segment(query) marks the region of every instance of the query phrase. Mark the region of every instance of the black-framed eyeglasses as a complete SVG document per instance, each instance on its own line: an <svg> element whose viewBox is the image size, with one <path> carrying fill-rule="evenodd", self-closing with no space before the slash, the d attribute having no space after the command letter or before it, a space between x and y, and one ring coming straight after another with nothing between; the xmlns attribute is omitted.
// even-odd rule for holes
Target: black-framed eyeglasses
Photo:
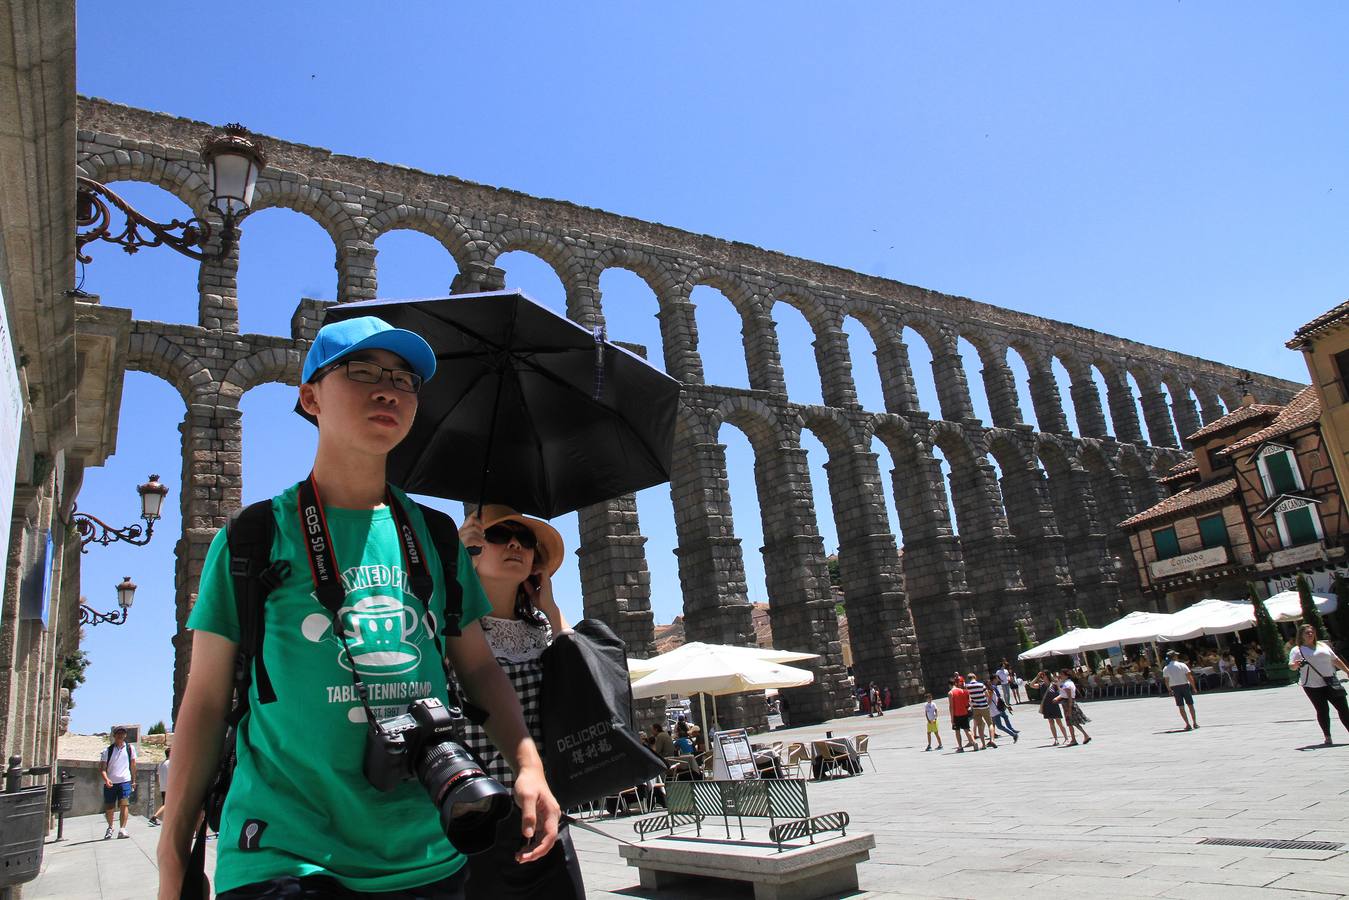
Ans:
<svg viewBox="0 0 1349 900"><path fill-rule="evenodd" d="M517 523L497 523L484 530L484 537L490 543L500 545L508 544L513 538L523 549L532 550L537 548L537 538L531 529Z"/></svg>
<svg viewBox="0 0 1349 900"><path fill-rule="evenodd" d="M338 369L345 369L347 379L359 383L378 384L387 372L395 389L407 393L418 394L424 381L420 375L406 370L385 368L373 362L362 360L345 360L333 364L323 371L320 378Z"/></svg>

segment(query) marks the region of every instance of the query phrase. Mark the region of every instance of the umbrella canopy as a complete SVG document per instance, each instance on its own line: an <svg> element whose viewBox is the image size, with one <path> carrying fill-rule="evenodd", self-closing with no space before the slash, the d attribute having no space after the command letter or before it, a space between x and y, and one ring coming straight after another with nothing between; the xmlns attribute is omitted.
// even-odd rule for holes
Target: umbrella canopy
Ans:
<svg viewBox="0 0 1349 900"><path fill-rule="evenodd" d="M1264 602L1275 622L1284 622L1302 619L1302 612L1299 594L1295 589L1273 595ZM1338 607L1337 598L1333 595L1312 593L1312 598L1318 612L1324 615L1334 612Z"/></svg>
<svg viewBox="0 0 1349 900"><path fill-rule="evenodd" d="M635 681L673 662L677 662L686 656L705 653L710 648L714 648L726 655L740 655L745 658L782 664L809 660L819 658L819 654L747 646L725 645L713 645L700 642L689 642L663 654L647 659L628 658L628 663L631 680Z"/></svg>
<svg viewBox="0 0 1349 900"><path fill-rule="evenodd" d="M1091 640L1099 633L1099 629L1083 628L1074 628L1064 634L1043 643L1018 655L1018 659L1038 659L1058 655L1070 655L1080 652L1082 648L1082 642Z"/></svg>
<svg viewBox="0 0 1349 900"><path fill-rule="evenodd" d="M1079 650L1097 650L1117 646L1145 643L1156 641L1159 631L1167 627L1172 618L1172 614L1136 611L1096 630L1097 634L1089 639L1079 642Z"/></svg>
<svg viewBox="0 0 1349 900"><path fill-rule="evenodd" d="M437 374L422 388L417 415L409 435L388 457L388 480L407 491L480 504L485 501L506 504L523 513L548 518L668 481L680 385L644 360L529 299L517 290L420 300L375 300L329 307L326 322L370 315L423 336L437 355Z"/></svg>
<svg viewBox="0 0 1349 900"><path fill-rule="evenodd" d="M1202 600L1171 615L1169 620L1159 629L1156 639L1159 643L1186 640L1208 635L1230 633L1251 627L1256 622L1251 602L1213 599Z"/></svg>
<svg viewBox="0 0 1349 900"><path fill-rule="evenodd" d="M685 694L699 693L716 696L778 688L797 687L812 683L815 674L811 671L756 658L749 654L726 651L745 649L703 644L701 649L665 663L652 672L637 679L632 685L633 699L642 699L674 693Z"/></svg>

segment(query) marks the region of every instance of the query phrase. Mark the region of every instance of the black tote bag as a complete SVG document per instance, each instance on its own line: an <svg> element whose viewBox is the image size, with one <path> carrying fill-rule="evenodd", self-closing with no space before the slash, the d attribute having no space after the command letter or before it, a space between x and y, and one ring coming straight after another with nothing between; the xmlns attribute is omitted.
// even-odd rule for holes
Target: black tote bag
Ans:
<svg viewBox="0 0 1349 900"><path fill-rule="evenodd" d="M645 782L666 770L665 762L642 743L633 722L631 688L624 643L603 623L589 619L576 623L573 632L557 636L542 655L541 721L545 770L549 786L563 809L611 795Z"/></svg>

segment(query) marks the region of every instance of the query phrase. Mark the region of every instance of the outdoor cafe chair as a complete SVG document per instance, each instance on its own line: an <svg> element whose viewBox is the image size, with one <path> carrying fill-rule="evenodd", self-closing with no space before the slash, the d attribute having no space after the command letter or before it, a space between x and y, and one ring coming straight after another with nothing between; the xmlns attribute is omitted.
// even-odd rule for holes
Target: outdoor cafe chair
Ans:
<svg viewBox="0 0 1349 900"><path fill-rule="evenodd" d="M811 756L805 744L800 742L793 742L787 745L786 754L786 767L795 767L797 771L797 778L801 777L801 770L804 766L808 771L811 761Z"/></svg>
<svg viewBox="0 0 1349 900"><path fill-rule="evenodd" d="M811 742L814 758L812 765L813 774L818 772L818 780L823 780L826 776L835 777L840 769L845 775L855 774L851 771L852 756L846 742L834 739L822 739Z"/></svg>
<svg viewBox="0 0 1349 900"><path fill-rule="evenodd" d="M861 760L864 759L870 760L874 772L878 771L877 767L869 751L869 742L870 736L867 734L858 734L853 739L855 754L858 759L859 770L861 767Z"/></svg>

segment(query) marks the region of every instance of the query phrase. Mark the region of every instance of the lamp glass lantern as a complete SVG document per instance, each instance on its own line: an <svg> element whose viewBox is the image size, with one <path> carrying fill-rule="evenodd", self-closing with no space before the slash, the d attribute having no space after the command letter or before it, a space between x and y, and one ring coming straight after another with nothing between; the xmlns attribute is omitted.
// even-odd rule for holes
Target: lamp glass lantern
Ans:
<svg viewBox="0 0 1349 900"><path fill-rule="evenodd" d="M202 147L201 154L207 168L207 180L211 190L210 206L227 219L235 219L248 212L252 204L258 175L265 164L265 157L258 148L248 137L248 131L242 125L232 123L225 126L223 131L209 138Z"/></svg>
<svg viewBox="0 0 1349 900"><path fill-rule="evenodd" d="M123 581L116 586L119 607L124 610L128 610L132 607L134 600L134 596L138 586L132 582L130 576L124 576Z"/></svg>
<svg viewBox="0 0 1349 900"><path fill-rule="evenodd" d="M142 506L142 518L148 522L152 522L160 518L163 501L169 492L168 487L160 483L156 474L151 474L147 482L138 486L137 490L141 498Z"/></svg>

